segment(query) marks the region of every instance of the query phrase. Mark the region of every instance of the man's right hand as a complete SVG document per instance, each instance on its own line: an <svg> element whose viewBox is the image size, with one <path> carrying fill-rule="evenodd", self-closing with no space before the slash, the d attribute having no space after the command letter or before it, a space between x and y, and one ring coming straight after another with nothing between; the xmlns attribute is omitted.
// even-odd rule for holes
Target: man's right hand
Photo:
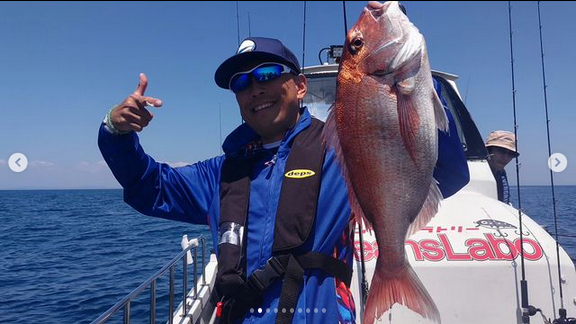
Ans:
<svg viewBox="0 0 576 324"><path fill-rule="evenodd" d="M156 98L144 96L147 86L148 80L145 74L141 73L140 75L139 84L135 92L129 96L111 112L110 119L115 129L122 131L128 131L132 130L139 132L150 123L153 117L153 115L145 108L146 106L161 107L162 105L162 101Z"/></svg>

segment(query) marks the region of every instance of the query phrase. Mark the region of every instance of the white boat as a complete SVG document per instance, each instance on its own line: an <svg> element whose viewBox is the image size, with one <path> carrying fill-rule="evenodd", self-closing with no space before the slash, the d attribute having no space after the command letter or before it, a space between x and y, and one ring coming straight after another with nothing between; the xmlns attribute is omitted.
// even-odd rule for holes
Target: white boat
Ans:
<svg viewBox="0 0 576 324"><path fill-rule="evenodd" d="M527 215L522 214L522 227L519 222L519 210L497 200L496 182L487 163L487 154L482 137L462 101L456 85L456 76L440 72L433 72L434 78L442 85L442 95L455 119L470 171L470 182L456 194L442 202L439 212L432 221L406 241L406 256L438 307L443 324L478 323L522 323L522 293L521 284L524 271L528 304L542 312L530 318L531 323L547 323L544 317L552 319L558 318L559 309L564 308L569 316L576 316L576 270L573 262L567 253L559 246L557 258L555 239L543 228ZM196 288L189 291L184 310L181 305L167 322L174 323L212 323L214 319L214 307L208 301L216 273L216 258L212 256L206 265L203 277L195 282ZM305 103L313 114L322 119L327 118L327 110L335 99L337 64L328 64L305 68L304 72L309 80L309 91ZM356 250L352 288L357 307L356 322L362 322L361 291L362 274L359 231L356 230ZM380 319L389 323L432 323L402 305L396 304ZM369 283L374 272L378 250L375 237L365 232L363 238L366 279ZM524 247L523 259L520 247ZM120 302L116 309L123 308Z"/></svg>

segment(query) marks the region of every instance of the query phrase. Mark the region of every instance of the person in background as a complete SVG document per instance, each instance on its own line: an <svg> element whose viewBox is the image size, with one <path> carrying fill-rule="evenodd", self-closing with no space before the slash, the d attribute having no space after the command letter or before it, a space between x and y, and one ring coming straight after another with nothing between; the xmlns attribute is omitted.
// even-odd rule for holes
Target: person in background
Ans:
<svg viewBox="0 0 576 324"><path fill-rule="evenodd" d="M510 205L510 192L505 167L511 160L519 155L516 149L516 139L514 134L508 131L500 130L490 132L485 144L489 154L488 162L496 181L497 186L498 200Z"/></svg>
<svg viewBox="0 0 576 324"><path fill-rule="evenodd" d="M144 152L137 134L145 128L153 117L146 106L161 107L162 100L144 95L149 81L143 73L136 91L110 110L100 127L98 143L103 157L124 190L124 201L140 212L147 215L209 226L218 259L218 269L212 301L218 309L219 323L355 323L355 307L350 288L354 249L352 219L347 190L334 150L325 150L321 134L325 123L313 117L301 103L307 91L307 80L295 55L277 39L250 36L242 42L234 55L223 62L216 71L214 78L217 85L233 94L245 122L228 135L223 144L223 155L182 167L173 167L156 161ZM439 138L438 168L444 170L436 179L445 197L455 193L469 181L467 165L456 130Z"/></svg>

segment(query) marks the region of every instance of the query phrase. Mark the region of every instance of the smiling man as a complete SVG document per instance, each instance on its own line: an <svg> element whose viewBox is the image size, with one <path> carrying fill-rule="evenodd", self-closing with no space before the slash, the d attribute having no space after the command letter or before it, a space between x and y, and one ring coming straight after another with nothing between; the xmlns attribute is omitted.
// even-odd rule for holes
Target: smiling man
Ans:
<svg viewBox="0 0 576 324"><path fill-rule="evenodd" d="M299 105L307 91L307 81L294 54L279 41L271 38L252 37L243 41L235 54L220 65L215 74L216 85L235 94L244 122L228 136L223 143L224 155L182 167L174 168L155 161L143 151L136 133L148 125L152 117L145 106L162 106L160 99L144 96L148 80L142 74L137 90L109 111L100 129L99 147L114 175L123 187L125 201L143 214L193 223L209 225L218 256L218 271L212 301L219 310L219 323L355 323L355 307L350 289L353 249L353 227L346 186L333 150L326 150L321 137L324 124ZM446 138L457 153L445 161L441 169L450 170L468 168L455 130L453 135ZM455 180L438 182L452 194L467 183L468 177Z"/></svg>

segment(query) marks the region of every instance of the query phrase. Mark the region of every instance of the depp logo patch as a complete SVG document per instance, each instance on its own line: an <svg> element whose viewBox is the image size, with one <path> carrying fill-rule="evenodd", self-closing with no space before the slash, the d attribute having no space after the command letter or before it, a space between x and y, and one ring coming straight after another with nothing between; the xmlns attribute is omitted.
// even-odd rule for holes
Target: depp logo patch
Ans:
<svg viewBox="0 0 576 324"><path fill-rule="evenodd" d="M288 171L285 175L285 177L289 178L298 179L306 178L315 175L315 172L311 170L303 169L296 169L294 170Z"/></svg>

